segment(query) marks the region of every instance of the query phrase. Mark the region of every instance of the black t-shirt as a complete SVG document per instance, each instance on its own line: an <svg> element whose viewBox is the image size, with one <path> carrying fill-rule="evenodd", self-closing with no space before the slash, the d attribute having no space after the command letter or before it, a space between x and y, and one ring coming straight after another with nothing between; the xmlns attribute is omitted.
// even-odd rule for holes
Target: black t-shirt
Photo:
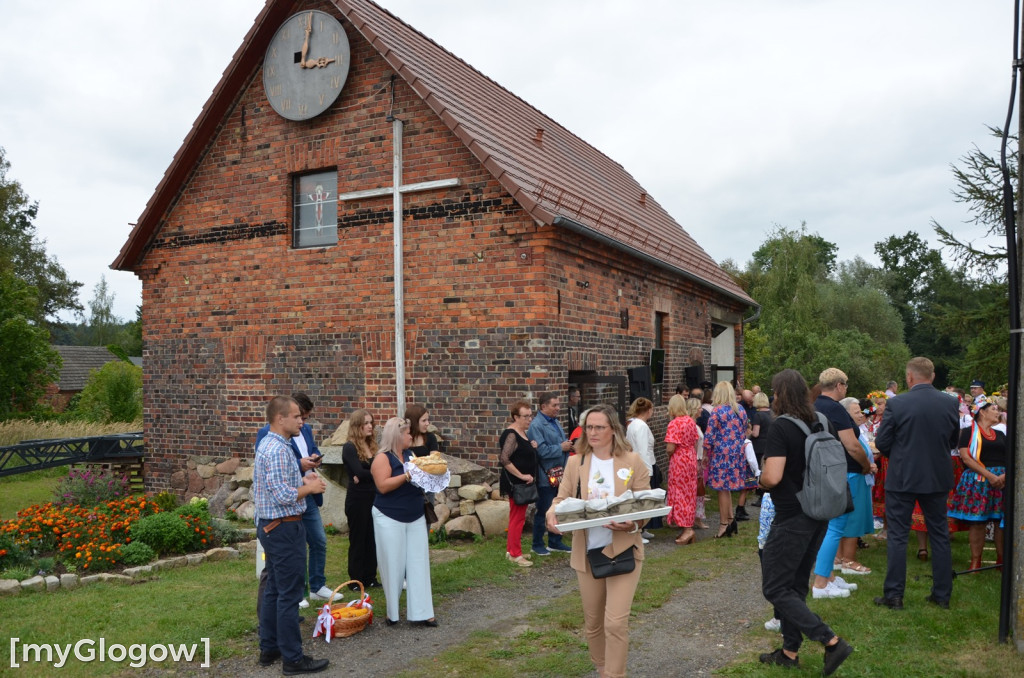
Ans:
<svg viewBox="0 0 1024 678"><path fill-rule="evenodd" d="M438 442L436 436L432 433L428 432L424 434L424 445L410 447L410 449L415 457L428 456L431 452L439 450Z"/></svg>
<svg viewBox="0 0 1024 678"><path fill-rule="evenodd" d="M752 439L755 454L759 460L763 459L767 446L768 436L772 425L774 421L774 414L769 410L756 410L751 421L752 426L754 425L759 426L758 436Z"/></svg>
<svg viewBox="0 0 1024 678"><path fill-rule="evenodd" d="M781 417L775 419L770 428L767 439L765 459L776 457L785 457L786 461L782 477L779 483L769 491L776 509L776 519L780 520L801 514L802 510L795 494L803 488L803 478L806 464L805 455L805 446L806 436L795 422ZM820 422L808 428L812 431L818 430ZM830 434L837 435L831 423L829 428Z"/></svg>
<svg viewBox="0 0 1024 678"><path fill-rule="evenodd" d="M835 430L834 435L839 439L839 432L850 429L855 429L856 427L850 414L838 402L827 396L819 395L814 404L815 409L823 414L828 418ZM860 463L853 459L847 451L846 457L848 473L864 473L863 469ZM853 432L855 439L858 435L859 431L855 430Z"/></svg>
<svg viewBox="0 0 1024 678"><path fill-rule="evenodd" d="M1007 459L1006 447L1006 436L1000 431L993 429L992 431L995 435L995 440L982 439L980 460L983 465L987 467L1005 467ZM958 447L969 449L973 428L973 427L961 429Z"/></svg>

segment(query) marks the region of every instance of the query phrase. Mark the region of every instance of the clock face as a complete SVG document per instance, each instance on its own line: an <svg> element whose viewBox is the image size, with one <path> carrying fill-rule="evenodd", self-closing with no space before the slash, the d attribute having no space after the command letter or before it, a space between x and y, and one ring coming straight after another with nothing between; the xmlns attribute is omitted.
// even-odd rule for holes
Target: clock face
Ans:
<svg viewBox="0 0 1024 678"><path fill-rule="evenodd" d="M323 12L313 10L295 14L282 24L272 39L265 56L263 70L264 88L270 104L277 113L290 120L300 121L310 119L321 113L333 104L345 83L351 62L349 41L342 26L335 18Z"/></svg>

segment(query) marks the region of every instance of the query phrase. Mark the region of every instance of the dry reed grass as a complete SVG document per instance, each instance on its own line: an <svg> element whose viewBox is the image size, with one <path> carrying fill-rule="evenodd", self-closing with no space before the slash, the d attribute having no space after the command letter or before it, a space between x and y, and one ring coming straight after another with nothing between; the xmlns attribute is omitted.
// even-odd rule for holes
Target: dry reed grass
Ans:
<svg viewBox="0 0 1024 678"><path fill-rule="evenodd" d="M7 420L0 423L0 446L14 445L26 440L73 438L120 433L137 432L142 430L142 420L129 423L116 423L104 424L81 421L65 422L67 423L29 420Z"/></svg>

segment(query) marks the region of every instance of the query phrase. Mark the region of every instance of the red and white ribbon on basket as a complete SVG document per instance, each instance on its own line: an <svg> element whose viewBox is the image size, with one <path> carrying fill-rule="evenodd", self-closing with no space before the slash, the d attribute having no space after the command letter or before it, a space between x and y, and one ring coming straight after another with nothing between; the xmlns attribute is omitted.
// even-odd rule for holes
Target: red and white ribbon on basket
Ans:
<svg viewBox="0 0 1024 678"><path fill-rule="evenodd" d="M373 605L369 593L364 592L361 600L350 602L346 607L365 607L368 611L369 618L367 623L372 625L373 617Z"/></svg>
<svg viewBox="0 0 1024 678"><path fill-rule="evenodd" d="M322 632L326 636L325 640L329 643L333 635L333 628L335 620L331 613L331 606L328 601L322 608L317 618L313 634L313 638L318 637Z"/></svg>

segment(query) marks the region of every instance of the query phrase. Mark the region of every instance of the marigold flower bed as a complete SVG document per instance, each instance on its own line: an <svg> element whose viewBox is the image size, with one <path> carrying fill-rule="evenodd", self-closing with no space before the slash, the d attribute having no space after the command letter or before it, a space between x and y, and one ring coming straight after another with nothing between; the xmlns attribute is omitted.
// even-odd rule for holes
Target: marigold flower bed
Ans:
<svg viewBox="0 0 1024 678"><path fill-rule="evenodd" d="M130 542L129 530L132 524L141 518L162 511L153 501L144 495L137 495L120 500L104 502L91 508L76 506L59 506L51 502L26 508L18 512L17 518L0 523L0 535L7 535L20 550L40 556L52 555L71 568L92 572L110 570L120 562L120 547ZM0 554L0 567L4 566L4 559L10 555L5 551ZM199 526L193 525L198 532Z"/></svg>

